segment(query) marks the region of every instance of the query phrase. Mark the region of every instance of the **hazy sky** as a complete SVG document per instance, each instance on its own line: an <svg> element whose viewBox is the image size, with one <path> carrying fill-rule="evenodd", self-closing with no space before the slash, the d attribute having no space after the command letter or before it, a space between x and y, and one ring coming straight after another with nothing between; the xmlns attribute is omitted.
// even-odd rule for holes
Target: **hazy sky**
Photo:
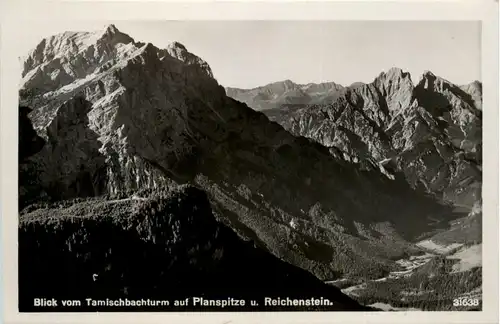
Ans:
<svg viewBox="0 0 500 324"><path fill-rule="evenodd" d="M249 88L287 79L300 83L333 81L345 85L358 81L370 82L381 72L393 67L399 67L411 73L413 79L416 83L423 71L428 70L459 85L480 79L480 58L481 30L479 22L383 21L154 21L145 22L113 21L117 28L137 41L150 42L161 48L173 41L178 41L186 46L188 50L204 59L208 62L220 84L234 87ZM19 57L24 55L43 38L64 31L86 31L99 30L111 22L58 21L57 24L31 24L20 31L18 46Z"/></svg>

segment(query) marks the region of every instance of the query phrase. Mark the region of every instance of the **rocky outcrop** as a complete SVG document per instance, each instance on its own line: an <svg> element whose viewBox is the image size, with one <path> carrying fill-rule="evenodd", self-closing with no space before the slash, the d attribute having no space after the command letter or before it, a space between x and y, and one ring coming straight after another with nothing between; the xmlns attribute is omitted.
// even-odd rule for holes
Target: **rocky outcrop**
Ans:
<svg viewBox="0 0 500 324"><path fill-rule="evenodd" d="M24 79L23 88L28 89L38 89L42 91L53 91L69 84L78 79L84 79L93 73L99 72L99 69L105 69L107 64L119 58L126 46L132 43L133 39L117 30L114 25L110 25L105 30L96 32L67 32L44 39L30 52L25 60L22 75Z"/></svg>
<svg viewBox="0 0 500 324"><path fill-rule="evenodd" d="M478 81L464 87L459 87L429 72L425 72L419 82L414 86L409 74L396 67L385 73L381 73L372 83L344 90L339 98L331 102L303 107L299 109L268 112L265 113L296 135L305 136L331 148L337 154L348 160L362 163L373 169L379 169L391 178L402 174L408 183L417 190L434 195L443 202L470 209L479 200L482 180L481 170L482 158L482 138L481 87Z"/></svg>
<svg viewBox="0 0 500 324"><path fill-rule="evenodd" d="M27 107L19 106L19 154L18 158L20 163L23 163L28 158L41 150L45 144L42 138L38 136L32 125L30 120L28 116L31 110Z"/></svg>
<svg viewBox="0 0 500 324"><path fill-rule="evenodd" d="M334 100L338 95L339 91L343 89L341 85L331 82L317 84L313 83L305 84L297 84L289 80L272 83L265 86L249 89L243 89L227 87L225 88L227 96L233 98L246 104L250 107L256 110L264 110L280 108L284 106L289 107L298 106L323 102L326 100Z"/></svg>
<svg viewBox="0 0 500 324"><path fill-rule="evenodd" d="M19 159L19 175L18 179L19 183L18 188L19 204L20 208L24 207L27 204L35 202L43 197L42 191L38 179L37 169L29 159L29 158L43 149L45 142L35 131L28 116L31 110L27 107L23 106L19 106L19 122L18 126L19 134L18 138L19 142L18 161Z"/></svg>
<svg viewBox="0 0 500 324"><path fill-rule="evenodd" d="M48 144L30 159L39 176L38 183L53 201L78 197L106 195L113 199L122 198L126 193L146 188L161 188L177 183L193 184L207 191L216 217L244 237L253 240L258 246L290 263L308 270L322 279L333 279L343 275L362 277L377 277L393 268L394 259L414 248L410 243L423 233L447 225L448 220L458 217L451 209L438 203L432 198L411 189L404 178L390 179L379 170L348 161L314 141L292 135L264 115L227 96L224 89L207 72L207 67L183 52L183 47L176 45L181 54L138 42L111 27L104 32L62 34L41 43L27 61L21 99L33 108L30 118L37 132ZM346 127L356 127L385 143L386 139L379 130L390 114L397 110L396 100L388 102L384 111L361 111L361 93L370 93L372 88L359 87L359 92L349 91L337 101L338 107L327 111L311 110L319 117L326 113L344 119ZM59 87L60 80L52 78L57 69L67 71L69 78ZM370 144L364 151L384 153L392 148ZM390 80L381 78L378 88L393 92ZM86 67L84 74L77 73L71 62L79 62ZM46 44L73 44L77 47L71 50ZM342 110L342 105L349 105L349 110ZM402 75L400 84L407 84ZM376 94L381 101L384 95Z"/></svg>
<svg viewBox="0 0 500 324"><path fill-rule="evenodd" d="M186 47L178 42L173 42L167 46L167 50L168 54L180 60L188 65L193 65L202 69L209 77L213 78L213 74L207 62L203 60L197 56L187 51Z"/></svg>
<svg viewBox="0 0 500 324"><path fill-rule="evenodd" d="M481 82L477 81L474 81L469 84L460 86L460 87L466 94L470 95L470 96L474 103L474 105L477 109L482 110L482 86Z"/></svg>
<svg viewBox="0 0 500 324"><path fill-rule="evenodd" d="M225 310L218 307L193 305L192 296L215 300L244 299L247 305L227 306L226 310L293 310L294 307L264 307L265 298L325 298L333 303L328 306L299 307L295 309L326 310L367 310L335 288L325 284L307 272L282 261L238 237L233 231L215 220L206 193L191 186L182 186L153 193L140 192L133 196L119 200L92 199L60 202L54 205L33 206L21 213L19 233L19 271L20 311L58 310L117 311L176 311ZM86 306L86 298L101 300L130 299L168 300L172 304L168 306L146 307ZM42 308L33 306L33 300L42 296L49 296L58 300L81 300L83 307L56 307ZM190 298L189 304L181 308L174 306L174 300L184 300ZM250 300L258 301L259 306L250 306Z"/></svg>

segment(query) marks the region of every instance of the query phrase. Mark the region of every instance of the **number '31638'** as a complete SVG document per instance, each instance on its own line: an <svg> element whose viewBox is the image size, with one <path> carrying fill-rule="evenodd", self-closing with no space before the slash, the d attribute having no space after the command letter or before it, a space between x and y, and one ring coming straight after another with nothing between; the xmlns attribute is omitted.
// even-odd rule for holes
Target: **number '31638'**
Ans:
<svg viewBox="0 0 500 324"><path fill-rule="evenodd" d="M478 306L479 304L479 299L473 298L459 298L453 300L453 306L463 306L461 307L468 306Z"/></svg>

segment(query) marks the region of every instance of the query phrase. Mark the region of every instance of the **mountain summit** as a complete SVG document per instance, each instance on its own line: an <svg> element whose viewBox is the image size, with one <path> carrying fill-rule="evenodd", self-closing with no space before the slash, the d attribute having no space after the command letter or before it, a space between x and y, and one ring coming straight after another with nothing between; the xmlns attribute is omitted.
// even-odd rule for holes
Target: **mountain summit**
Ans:
<svg viewBox="0 0 500 324"><path fill-rule="evenodd" d="M210 68L206 62L190 52L181 43L173 42L164 50L160 50L148 43L135 42L133 38L121 32L113 25L109 25L103 30L92 32L66 32L43 39L34 50L30 52L24 63L22 74L22 88L37 89L41 91L52 91L80 80L85 83L97 78L111 68L117 68L116 63L120 61L125 61L139 56L150 47L154 53L164 59L167 52L169 57L178 59L190 65L194 65L204 70L209 76L213 76Z"/></svg>

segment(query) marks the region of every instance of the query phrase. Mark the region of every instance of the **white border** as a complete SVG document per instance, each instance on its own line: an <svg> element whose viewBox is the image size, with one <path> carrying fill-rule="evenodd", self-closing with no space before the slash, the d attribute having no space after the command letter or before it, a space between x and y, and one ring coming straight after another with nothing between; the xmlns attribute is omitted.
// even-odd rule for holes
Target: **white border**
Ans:
<svg viewBox="0 0 500 324"><path fill-rule="evenodd" d="M3 277L1 281L4 286L2 314L6 323L117 323L220 323L273 323L277 322L300 323L357 323L361 322L380 323L498 323L498 120L498 3L494 1L405 2L401 1L385 2L288 2L278 1L266 2L189 2L179 3L154 1L150 2L86 1L4 0L1 4L1 80L1 113L0 117L1 135L1 190ZM91 20L108 21L131 20L358 20L482 20L482 69L484 120L483 147L483 209L483 312L388 312L364 313L337 312L251 313L63 313L20 314L17 310L17 121L17 59L14 54L9 52L9 45L16 41L16 32L31 21L42 22L52 20Z"/></svg>

